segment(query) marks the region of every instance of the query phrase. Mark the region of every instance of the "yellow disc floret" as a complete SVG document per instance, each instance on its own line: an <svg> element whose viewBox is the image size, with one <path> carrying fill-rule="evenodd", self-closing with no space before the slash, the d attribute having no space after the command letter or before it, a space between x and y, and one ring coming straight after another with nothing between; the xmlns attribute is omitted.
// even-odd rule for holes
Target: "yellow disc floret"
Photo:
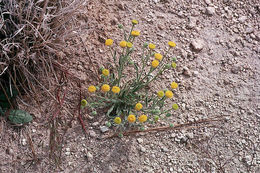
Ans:
<svg viewBox="0 0 260 173"><path fill-rule="evenodd" d="M96 87L93 85L92 85L88 87L88 91L92 93L94 93L96 91Z"/></svg>
<svg viewBox="0 0 260 173"><path fill-rule="evenodd" d="M174 62L172 62L171 66L174 68L176 68L177 64Z"/></svg>
<svg viewBox="0 0 260 173"><path fill-rule="evenodd" d="M103 92L107 92L110 91L110 86L107 84L103 84L105 85L102 85L101 89Z"/></svg>
<svg viewBox="0 0 260 173"><path fill-rule="evenodd" d="M147 121L147 116L145 115L141 115L139 118L139 122L143 123L143 122Z"/></svg>
<svg viewBox="0 0 260 173"><path fill-rule="evenodd" d="M173 96L173 92L169 90L168 89L165 93L165 96L168 98L172 98Z"/></svg>
<svg viewBox="0 0 260 173"><path fill-rule="evenodd" d="M109 70L108 69L104 69L103 68L102 73L104 76L108 76L109 74Z"/></svg>
<svg viewBox="0 0 260 173"><path fill-rule="evenodd" d="M157 60L153 60L151 65L154 69L155 68L159 65L159 61Z"/></svg>
<svg viewBox="0 0 260 173"><path fill-rule="evenodd" d="M135 115L130 114L127 119L129 121L127 122L133 123L137 120L136 119Z"/></svg>
<svg viewBox="0 0 260 173"><path fill-rule="evenodd" d="M134 25L138 24L138 21L136 20L132 20L132 24Z"/></svg>
<svg viewBox="0 0 260 173"><path fill-rule="evenodd" d="M174 103L172 106L172 107L174 110L178 110L179 107L178 104Z"/></svg>
<svg viewBox="0 0 260 173"><path fill-rule="evenodd" d="M155 53L154 55L156 60L157 60L161 61L163 56L159 53Z"/></svg>
<svg viewBox="0 0 260 173"><path fill-rule="evenodd" d="M113 44L113 40L112 39L108 39L105 41L105 45L110 46Z"/></svg>
<svg viewBox="0 0 260 173"><path fill-rule="evenodd" d="M126 41L122 41L119 43L120 47L125 48L127 46L127 42Z"/></svg>
<svg viewBox="0 0 260 173"><path fill-rule="evenodd" d="M131 42L127 42L127 46L128 48L132 48L133 44Z"/></svg>
<svg viewBox="0 0 260 173"><path fill-rule="evenodd" d="M152 50L156 48L156 45L155 45L151 43L150 42L149 47L151 50Z"/></svg>
<svg viewBox="0 0 260 173"><path fill-rule="evenodd" d="M164 96L164 91L161 90L157 92L157 96L161 98Z"/></svg>
<svg viewBox="0 0 260 173"><path fill-rule="evenodd" d="M172 82L171 84L171 88L174 89L178 88L178 84L176 82Z"/></svg>
<svg viewBox="0 0 260 173"><path fill-rule="evenodd" d="M119 93L120 92L120 88L117 86L113 86L112 88L112 92L115 93Z"/></svg>
<svg viewBox="0 0 260 173"><path fill-rule="evenodd" d="M132 31L131 34L132 36L136 37L140 35L140 32L138 31Z"/></svg>
<svg viewBox="0 0 260 173"><path fill-rule="evenodd" d="M176 47L176 45L173 41L169 41L168 44L170 47Z"/></svg>
<svg viewBox="0 0 260 173"><path fill-rule="evenodd" d="M114 120L115 125L116 124L120 124L121 122L121 118L119 117L115 117Z"/></svg>
<svg viewBox="0 0 260 173"><path fill-rule="evenodd" d="M81 99L81 106L85 107L88 103L84 98L82 101Z"/></svg>
<svg viewBox="0 0 260 173"><path fill-rule="evenodd" d="M140 103L137 103L135 106L135 110L140 111L143 107L144 106Z"/></svg>

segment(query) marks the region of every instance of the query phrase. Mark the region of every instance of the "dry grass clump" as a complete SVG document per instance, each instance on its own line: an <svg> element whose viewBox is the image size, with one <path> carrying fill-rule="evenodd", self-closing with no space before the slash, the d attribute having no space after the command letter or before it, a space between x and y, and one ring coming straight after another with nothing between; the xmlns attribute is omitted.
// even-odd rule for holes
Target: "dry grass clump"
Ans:
<svg viewBox="0 0 260 173"><path fill-rule="evenodd" d="M80 0L28 0L24 1L20 0L0 0L0 94L7 96L8 94L7 101L11 104L10 100L15 94L20 95L24 93L31 94L35 94L35 84L37 84L43 88L45 88L42 81L47 79L48 83L50 82L50 76L57 80L55 66L54 66L58 61L59 54L65 49L65 40L71 36L72 30L74 30L73 25L68 25L68 23L73 23L73 21L76 17L75 13L78 9L80 5ZM72 26L69 29L68 26Z"/></svg>

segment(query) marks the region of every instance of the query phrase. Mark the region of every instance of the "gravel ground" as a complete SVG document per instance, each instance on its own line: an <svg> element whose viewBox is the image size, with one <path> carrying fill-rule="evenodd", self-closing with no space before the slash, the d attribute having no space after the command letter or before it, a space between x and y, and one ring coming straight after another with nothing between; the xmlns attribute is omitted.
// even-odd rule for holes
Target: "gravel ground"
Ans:
<svg viewBox="0 0 260 173"><path fill-rule="evenodd" d="M158 51L164 49L170 39L178 43L174 53L178 58L178 67L175 73L165 73L161 83L178 82L180 86L176 93L175 101L180 104L180 109L171 120L174 123L184 123L206 118L222 117L226 120L216 124L216 128L201 128L190 130L169 131L145 134L121 138L105 139L99 139L103 134L100 130L102 123L95 119L88 119L88 135L84 136L80 125L75 121L66 133L64 140L61 165L58 172L144 172L176 172L180 173L193 172L227 172L231 173L260 172L260 45L260 3L256 0L245 1L241 0L215 0L195 1L145 0L141 2L136 0L108 1L90 1L85 9L86 13L79 17L80 21L87 24L87 29L83 31L82 38L88 50L88 54L76 46L71 51L80 56L65 63L74 68L70 71L76 74L88 84L94 79L88 74L92 69L86 58L91 57L94 64L99 66L108 61L108 57L103 56L106 50L103 44L105 38L114 38L115 42L119 43L121 36L116 24L130 25L131 18L140 21L137 27L141 32L140 41L152 42L156 44ZM53 172L54 168L48 161L48 138L49 132L39 119L21 130L13 129L1 120L1 140L0 153L2 157L0 161L0 172ZM26 161L32 157L26 134L30 134L34 142L37 157L42 158L39 164L28 165ZM47 112L49 103L43 99L43 109ZM160 122L162 126L169 122ZM166 87L162 83L159 87ZM34 113L40 115L39 111ZM74 45L79 44L75 41Z"/></svg>

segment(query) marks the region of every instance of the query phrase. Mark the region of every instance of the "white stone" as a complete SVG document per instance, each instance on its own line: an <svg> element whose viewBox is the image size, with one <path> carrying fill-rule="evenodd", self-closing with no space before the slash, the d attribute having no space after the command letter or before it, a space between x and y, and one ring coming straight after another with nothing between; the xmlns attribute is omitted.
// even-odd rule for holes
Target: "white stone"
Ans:
<svg viewBox="0 0 260 173"><path fill-rule="evenodd" d="M206 14L210 15L211 16L215 14L215 8L213 7L207 7L206 10Z"/></svg>
<svg viewBox="0 0 260 173"><path fill-rule="evenodd" d="M137 138L137 142L140 144L144 143L143 142L143 139L141 138Z"/></svg>
<svg viewBox="0 0 260 173"><path fill-rule="evenodd" d="M244 23L246 21L247 17L246 16L243 16L239 17L238 21L242 23Z"/></svg>
<svg viewBox="0 0 260 173"><path fill-rule="evenodd" d="M26 139L22 139L22 145L25 146L27 144Z"/></svg>
<svg viewBox="0 0 260 173"><path fill-rule="evenodd" d="M99 122L95 122L91 125L96 126L100 125L99 124Z"/></svg>
<svg viewBox="0 0 260 173"><path fill-rule="evenodd" d="M88 152L86 156L88 160L89 160L93 159L93 155L92 154Z"/></svg>
<svg viewBox="0 0 260 173"><path fill-rule="evenodd" d="M147 149L142 146L140 148L140 150L143 152L147 151L145 150Z"/></svg>
<svg viewBox="0 0 260 173"><path fill-rule="evenodd" d="M91 137L96 137L96 135L95 131L91 130L90 129L89 134Z"/></svg>
<svg viewBox="0 0 260 173"><path fill-rule="evenodd" d="M110 129L106 126L101 126L100 129L101 132L104 133L108 131Z"/></svg>
<svg viewBox="0 0 260 173"><path fill-rule="evenodd" d="M201 51L203 49L204 45L204 41L201 39L196 39L192 40L191 44L194 50L197 51Z"/></svg>

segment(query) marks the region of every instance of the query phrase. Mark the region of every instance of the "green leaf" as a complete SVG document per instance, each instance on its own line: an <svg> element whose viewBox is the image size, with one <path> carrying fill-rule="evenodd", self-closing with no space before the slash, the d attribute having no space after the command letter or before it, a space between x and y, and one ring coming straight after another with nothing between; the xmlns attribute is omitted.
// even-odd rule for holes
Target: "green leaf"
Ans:
<svg viewBox="0 0 260 173"><path fill-rule="evenodd" d="M11 123L16 124L24 124L32 121L33 119L33 118L28 112L21 110L11 110L9 115L8 118L11 122Z"/></svg>
<svg viewBox="0 0 260 173"><path fill-rule="evenodd" d="M110 116L110 114L113 110L114 109L114 105L112 106L111 106L109 110L108 110L106 115L109 116Z"/></svg>
<svg viewBox="0 0 260 173"><path fill-rule="evenodd" d="M138 69L139 71L138 66L135 62L134 65L136 72L136 78L138 78L138 71L139 73Z"/></svg>

